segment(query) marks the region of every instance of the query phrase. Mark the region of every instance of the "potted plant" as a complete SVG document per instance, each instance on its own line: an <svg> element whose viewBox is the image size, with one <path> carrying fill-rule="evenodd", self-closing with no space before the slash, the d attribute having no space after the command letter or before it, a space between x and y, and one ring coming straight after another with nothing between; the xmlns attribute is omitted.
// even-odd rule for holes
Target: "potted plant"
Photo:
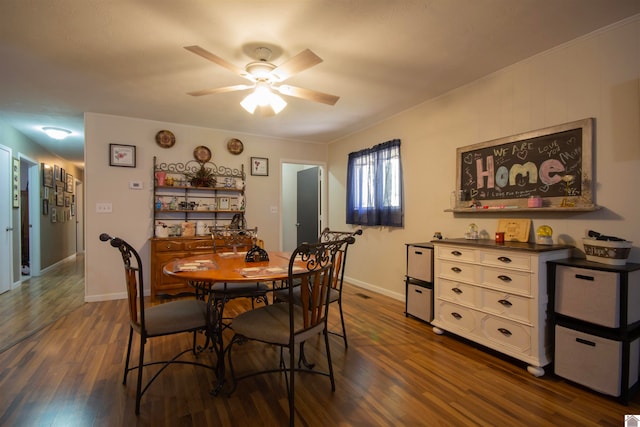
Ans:
<svg viewBox="0 0 640 427"><path fill-rule="evenodd" d="M185 177L190 183L193 187L214 187L216 182L215 177L211 169L205 168L204 164L201 164L199 169L194 170L190 171L184 173Z"/></svg>

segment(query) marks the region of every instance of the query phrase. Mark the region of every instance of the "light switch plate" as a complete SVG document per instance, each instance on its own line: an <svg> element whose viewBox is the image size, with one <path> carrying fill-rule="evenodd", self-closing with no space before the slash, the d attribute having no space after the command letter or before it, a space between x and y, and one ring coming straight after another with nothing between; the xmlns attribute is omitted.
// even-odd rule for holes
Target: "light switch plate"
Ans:
<svg viewBox="0 0 640 427"><path fill-rule="evenodd" d="M132 189L139 190L143 189L143 185L142 181L130 181L129 184L129 188Z"/></svg>

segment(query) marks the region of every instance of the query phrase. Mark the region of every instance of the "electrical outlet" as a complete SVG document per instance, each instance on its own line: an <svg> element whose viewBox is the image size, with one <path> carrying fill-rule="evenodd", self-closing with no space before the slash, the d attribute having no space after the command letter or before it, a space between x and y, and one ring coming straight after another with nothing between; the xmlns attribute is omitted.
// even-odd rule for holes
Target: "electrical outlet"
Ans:
<svg viewBox="0 0 640 427"><path fill-rule="evenodd" d="M96 203L96 213L103 214L108 213L112 213L112 203L108 202L99 202L101 203Z"/></svg>

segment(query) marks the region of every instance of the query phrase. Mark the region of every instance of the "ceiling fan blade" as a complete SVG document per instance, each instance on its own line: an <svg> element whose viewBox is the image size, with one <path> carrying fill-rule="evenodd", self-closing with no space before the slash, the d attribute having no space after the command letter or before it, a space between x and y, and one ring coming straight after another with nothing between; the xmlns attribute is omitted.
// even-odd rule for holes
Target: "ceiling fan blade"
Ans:
<svg viewBox="0 0 640 427"><path fill-rule="evenodd" d="M335 105L340 98L339 96L332 95L313 90L298 87L287 85L282 85L277 87L275 86L271 86L275 89L278 90L281 94L295 97L331 105Z"/></svg>
<svg viewBox="0 0 640 427"><path fill-rule="evenodd" d="M253 77L245 70L236 66L235 65L216 55L198 46L194 45L195 46L187 46L183 48L221 66L243 77L253 81Z"/></svg>
<svg viewBox="0 0 640 427"><path fill-rule="evenodd" d="M312 67L322 62L322 59L309 49L306 49L290 59L273 70L270 74L276 77L278 81L283 81L295 74Z"/></svg>
<svg viewBox="0 0 640 427"><path fill-rule="evenodd" d="M205 89L197 91L188 92L189 95L194 96L200 96L218 93L224 93L228 92L244 90L253 88L256 85L235 85L231 86L209 89Z"/></svg>

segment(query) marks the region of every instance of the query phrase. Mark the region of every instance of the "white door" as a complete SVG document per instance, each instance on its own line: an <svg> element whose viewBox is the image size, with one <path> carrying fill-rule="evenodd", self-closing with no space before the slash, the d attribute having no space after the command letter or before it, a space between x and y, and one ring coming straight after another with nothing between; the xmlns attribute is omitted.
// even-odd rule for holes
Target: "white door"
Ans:
<svg viewBox="0 0 640 427"><path fill-rule="evenodd" d="M11 289L12 279L12 258L13 239L12 214L12 187L11 183L12 161L11 150L3 146L0 146L0 294Z"/></svg>

